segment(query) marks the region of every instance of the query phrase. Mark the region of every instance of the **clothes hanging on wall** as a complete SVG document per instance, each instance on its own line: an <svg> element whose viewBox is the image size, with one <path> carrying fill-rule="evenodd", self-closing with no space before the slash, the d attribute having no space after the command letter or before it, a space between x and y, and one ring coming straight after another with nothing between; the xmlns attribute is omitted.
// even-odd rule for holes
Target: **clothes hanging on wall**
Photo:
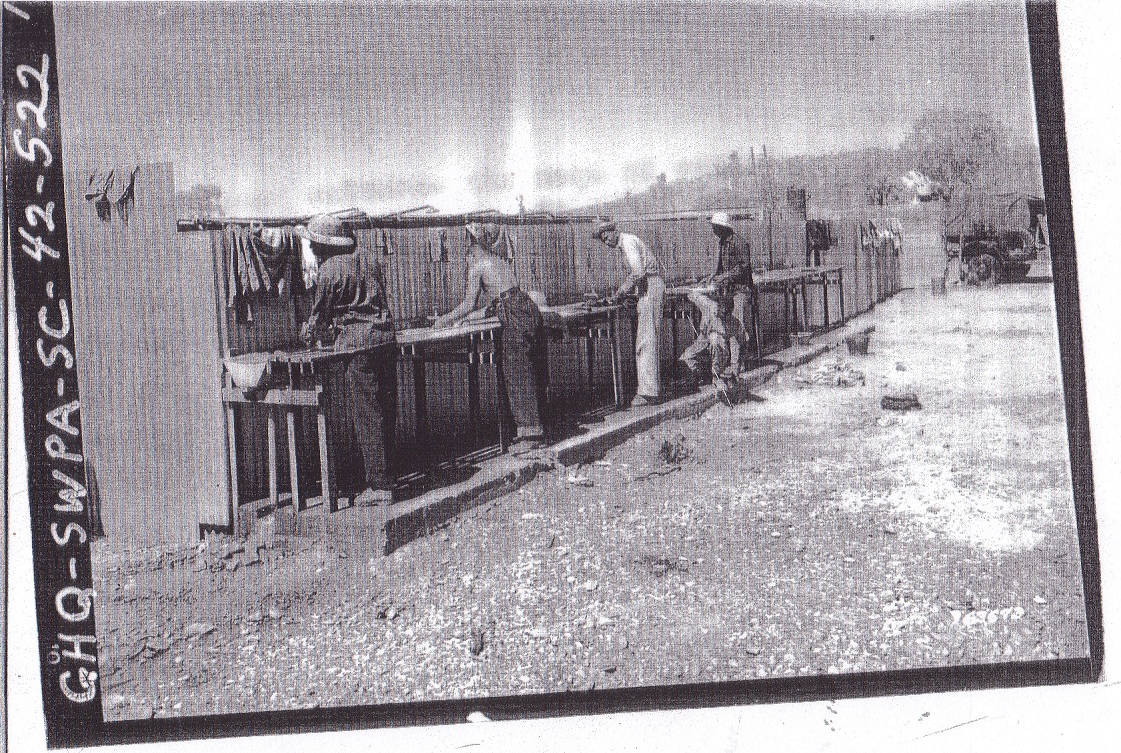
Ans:
<svg viewBox="0 0 1121 753"><path fill-rule="evenodd" d="M124 167L118 166L112 168L97 170L89 175L84 196L86 200L92 202L99 218L103 221L110 221L114 216L127 224L130 211L135 199L134 185L136 177L140 170L139 166Z"/></svg>
<svg viewBox="0 0 1121 753"><path fill-rule="evenodd" d="M266 294L271 295L293 294L303 292L307 287L302 273L303 259L301 238L290 227L274 228L230 226L225 229L224 237L228 271L227 306L242 314L246 320L252 322L252 311L247 302L253 297Z"/></svg>
<svg viewBox="0 0 1121 753"><path fill-rule="evenodd" d="M831 226L828 222L821 220L807 220L806 229L810 250L817 251L823 251L828 249L834 245Z"/></svg>

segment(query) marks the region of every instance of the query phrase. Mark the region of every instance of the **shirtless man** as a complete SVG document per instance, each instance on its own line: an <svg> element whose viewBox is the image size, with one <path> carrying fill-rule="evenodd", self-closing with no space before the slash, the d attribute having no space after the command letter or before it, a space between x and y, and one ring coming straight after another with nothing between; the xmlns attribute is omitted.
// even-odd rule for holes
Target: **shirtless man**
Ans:
<svg viewBox="0 0 1121 753"><path fill-rule="evenodd" d="M545 433L542 419L546 402L547 368L545 335L542 315L535 302L518 286L512 265L495 253L494 247L502 231L493 223L470 223L465 227L468 239L467 262L467 290L464 300L454 309L436 320L437 329L458 324L474 311L485 309L487 314L497 316L501 324L502 364L506 378L506 395L502 396L518 429L511 450L518 452L530 451L543 447Z"/></svg>

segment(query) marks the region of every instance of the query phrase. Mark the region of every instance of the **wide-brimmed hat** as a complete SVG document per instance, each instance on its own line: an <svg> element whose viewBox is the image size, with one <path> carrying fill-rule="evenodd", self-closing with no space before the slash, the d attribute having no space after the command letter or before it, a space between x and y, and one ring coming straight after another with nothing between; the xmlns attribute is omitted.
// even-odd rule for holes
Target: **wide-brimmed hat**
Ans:
<svg viewBox="0 0 1121 753"><path fill-rule="evenodd" d="M718 226L730 229L734 229L731 223L731 220L729 214L725 212L716 212L711 216L710 221L712 225Z"/></svg>
<svg viewBox="0 0 1121 753"><path fill-rule="evenodd" d="M593 237L597 239L602 240L603 235L608 232L617 232L617 226L613 221L605 220L598 223L593 233Z"/></svg>
<svg viewBox="0 0 1121 753"><path fill-rule="evenodd" d="M347 227L340 219L332 215L319 215L311 220L306 227L297 228L296 232L303 237L307 238L315 243L335 247L351 247L355 245L356 241L352 230Z"/></svg>

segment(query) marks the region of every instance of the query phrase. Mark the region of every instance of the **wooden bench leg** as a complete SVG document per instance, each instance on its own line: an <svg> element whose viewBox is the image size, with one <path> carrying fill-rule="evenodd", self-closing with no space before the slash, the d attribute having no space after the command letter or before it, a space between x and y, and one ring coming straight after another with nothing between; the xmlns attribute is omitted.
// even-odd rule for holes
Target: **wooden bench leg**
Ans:
<svg viewBox="0 0 1121 753"><path fill-rule="evenodd" d="M270 405L267 409L267 436L268 458L269 488L269 502L273 514L276 513L279 499L277 463L278 459L275 411Z"/></svg>
<svg viewBox="0 0 1121 753"><path fill-rule="evenodd" d="M587 376L588 398L587 406L595 408L595 380L594 376L595 356L595 332L594 327L590 326L585 332L586 340L586 353L588 373Z"/></svg>
<svg viewBox="0 0 1121 753"><path fill-rule="evenodd" d="M509 449L509 440L507 429L507 417L508 400L504 400L501 396L508 395L506 377L503 365L503 353L501 339L496 337L492 354L497 390L499 396L499 418L498 422L499 432L499 444L500 452L504 453Z"/></svg>
<svg viewBox="0 0 1121 753"><path fill-rule="evenodd" d="M325 406L322 401L317 411L317 417L321 474L321 487L323 499L324 512L333 513L337 511L338 507L336 481L330 449L329 423Z"/></svg>
<svg viewBox="0 0 1121 753"><path fill-rule="evenodd" d="M792 342L791 334L791 309L794 304L788 287L784 287L783 291L784 299L784 320L786 344L788 347Z"/></svg>
<svg viewBox="0 0 1121 753"><path fill-rule="evenodd" d="M301 509L300 487L298 470L295 413L290 409L286 411L289 471L291 490L292 514L292 530L294 535L297 528L297 517Z"/></svg>
<svg viewBox="0 0 1121 753"><path fill-rule="evenodd" d="M227 436L229 451L229 480L231 511L231 532L234 537L240 537L241 533L240 516L240 506L238 476L237 433L235 420L236 416L233 404L226 404L227 423Z"/></svg>
<svg viewBox="0 0 1121 753"><path fill-rule="evenodd" d="M802 317L800 331L807 332L811 330L810 319L808 309L808 287L804 276L800 286L802 309Z"/></svg>
<svg viewBox="0 0 1121 753"><path fill-rule="evenodd" d="M822 277L823 301L823 328L828 329L830 325L829 308L828 283L828 278L827 274L823 274Z"/></svg>
<svg viewBox="0 0 1121 753"><path fill-rule="evenodd" d="M429 443L426 385L426 365L424 360L416 357L414 352L413 359L414 393L417 446L417 450L421 457L421 467L426 471L431 469L432 452Z"/></svg>
<svg viewBox="0 0 1121 753"><path fill-rule="evenodd" d="M469 423L468 429L472 451L479 447L479 429L481 409L480 380L478 356L475 352L469 355L469 362L467 368Z"/></svg>

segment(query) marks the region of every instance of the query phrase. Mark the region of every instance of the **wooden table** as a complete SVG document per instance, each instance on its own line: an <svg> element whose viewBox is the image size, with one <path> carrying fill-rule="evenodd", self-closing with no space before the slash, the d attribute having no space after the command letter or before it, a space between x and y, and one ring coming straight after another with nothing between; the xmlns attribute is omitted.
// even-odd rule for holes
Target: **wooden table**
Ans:
<svg viewBox="0 0 1121 753"><path fill-rule="evenodd" d="M232 526L234 535L240 535L236 410L237 405L258 405L266 407L269 486L269 503L275 513L279 500L277 463L278 459L276 409L283 408L285 413L294 531L298 514L304 507L305 500L301 500L295 426L295 411L300 410L315 410L317 419L322 501L328 512L338 511L338 494L330 442L330 425L327 417L329 364L353 355L354 351L337 351L333 349L303 348L294 350L244 354L226 359L227 363L249 365L265 363L265 370L260 389L245 390L236 386L228 368L224 377L223 402L226 410L230 466L230 484L233 507Z"/></svg>
<svg viewBox="0 0 1121 753"><path fill-rule="evenodd" d="M610 359L612 372L613 404L616 409L620 408L623 404L622 359L619 340L619 314L624 308L620 305L590 305L583 303L574 303L543 309L543 313L553 312L559 315L565 327L566 336L585 340L585 351L587 367L587 384L589 403L595 403L595 351L597 341L606 340L610 351Z"/></svg>
<svg viewBox="0 0 1121 753"><path fill-rule="evenodd" d="M429 445L426 370L427 363L461 363L468 367L469 431L473 444L477 444L481 410L479 367L485 364L493 367L500 392L507 388L503 369L500 332L501 326L496 317L477 319L455 327L436 329L431 327L402 330L396 334L402 360L412 363L418 446L426 449ZM589 399L595 399L595 351L597 341L607 340L610 347L614 404L617 408L623 400L622 367L618 336L618 314L620 306L591 306L581 303L542 308L542 314L554 313L560 317L567 336L586 340L585 353L587 358ZM504 420L499 420L499 448L504 452L507 448ZM423 465L430 469L435 461L427 452L423 457Z"/></svg>
<svg viewBox="0 0 1121 753"><path fill-rule="evenodd" d="M785 336L789 342L793 329L792 324L797 323L804 330L810 330L809 320L808 287L812 285L820 285L822 290L823 318L821 329L828 329L832 324L829 308L829 287L831 283L836 285L839 293L839 323L845 320L842 272L841 267L804 267L799 268L754 272L753 277L757 294L764 292L781 292L784 297L784 316ZM671 305L667 307L667 317L675 320L692 318L692 307L684 305L690 293L713 294L714 286L710 283L696 282L678 285L666 290ZM752 300L752 326L757 358L762 356L756 300ZM676 326L673 330L673 354L675 361L679 353ZM799 316L799 301L801 305L801 315Z"/></svg>
<svg viewBox="0 0 1121 753"><path fill-rule="evenodd" d="M481 408L479 367L485 363L494 369L499 390L505 390L505 377L502 367L501 340L497 335L501 327L496 318L487 318L452 327L439 329L429 327L397 331L399 358L412 368L414 391L413 397L416 414L416 444L425 470L430 470L434 463L434 458L428 450L430 446L426 367L430 363L454 363L467 365L468 374L468 392L469 430L473 445L477 442ZM504 452L506 443L504 422L499 421L499 445Z"/></svg>
<svg viewBox="0 0 1121 753"><path fill-rule="evenodd" d="M264 365L265 371L260 388L247 390L237 387L228 368L224 376L223 401L227 414L231 493L234 502L233 527L235 535L240 535L237 436L237 406L254 405L266 407L269 486L268 503L275 512L279 503L277 408L284 411L294 521L307 502L300 497L300 468L296 440L296 410L315 410L317 422L322 497L325 511L338 511L338 494L328 415L330 365L352 356L358 351L327 348L301 348L288 350L244 354L226 359L227 364ZM412 369L417 438L425 471L432 468L435 460L427 450L430 446L426 365L430 363L456 363L468 366L469 431L473 444L477 444L481 419L480 366L493 366L499 390L507 389L502 364L500 325L496 318L483 318L450 328L437 329L430 327L400 330L396 334L399 359ZM589 399L594 398L596 341L607 340L610 347L614 406L622 405L622 368L618 334L618 306L590 306L580 303L542 309L559 315L567 336L586 339ZM499 420L499 447L505 452L508 442L503 421Z"/></svg>
<svg viewBox="0 0 1121 753"><path fill-rule="evenodd" d="M756 286L758 290L772 292L782 292L784 296L784 317L788 339L792 321L798 322L803 331L810 331L808 304L808 287L812 285L820 285L822 290L823 322L818 329L828 329L832 324L829 309L829 284L835 281L839 294L839 323L845 320L842 267L803 267L790 269L766 271L755 275ZM801 318L798 317L797 306L800 298L801 304Z"/></svg>

